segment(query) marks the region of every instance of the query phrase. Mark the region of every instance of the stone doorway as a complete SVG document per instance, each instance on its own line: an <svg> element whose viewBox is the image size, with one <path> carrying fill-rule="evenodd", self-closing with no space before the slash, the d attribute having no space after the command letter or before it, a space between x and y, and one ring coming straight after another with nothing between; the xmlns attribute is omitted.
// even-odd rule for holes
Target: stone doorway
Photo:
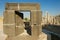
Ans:
<svg viewBox="0 0 60 40"><path fill-rule="evenodd" d="M26 11L27 10L30 11L31 13L30 13L30 26L31 26L31 35L33 37L33 40L36 40L41 33L42 32L42 27L41 27L42 12L40 11L40 5L38 3L7 3L5 8L5 12L4 12L4 20L3 21L5 22L3 24L4 24L4 27L3 28L4 28L4 33L7 34L8 36L13 37L17 36L17 35L21 34L24 31L24 23L22 19L24 18L22 16L24 15L22 14L22 16L21 15L20 16L18 16L19 14L18 15L15 14L15 12L18 12L18 11ZM21 16L21 17L20 17ZM8 29L7 29L8 28Z"/></svg>

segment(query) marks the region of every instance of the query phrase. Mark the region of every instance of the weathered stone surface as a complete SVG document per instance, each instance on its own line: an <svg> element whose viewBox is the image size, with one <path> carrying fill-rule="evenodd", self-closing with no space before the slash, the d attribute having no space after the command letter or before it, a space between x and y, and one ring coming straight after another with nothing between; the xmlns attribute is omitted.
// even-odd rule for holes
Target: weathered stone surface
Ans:
<svg viewBox="0 0 60 40"><path fill-rule="evenodd" d="M23 33L21 32L24 32L24 23L22 19L19 15L16 14L15 16L16 28L15 29L16 33L15 31L16 35Z"/></svg>
<svg viewBox="0 0 60 40"><path fill-rule="evenodd" d="M4 14L4 17L3 22L4 20L3 24L4 28L3 26L4 33L8 35L13 36L15 35L15 21L14 17L15 19L14 15L15 17L14 11L12 11L6 10Z"/></svg>

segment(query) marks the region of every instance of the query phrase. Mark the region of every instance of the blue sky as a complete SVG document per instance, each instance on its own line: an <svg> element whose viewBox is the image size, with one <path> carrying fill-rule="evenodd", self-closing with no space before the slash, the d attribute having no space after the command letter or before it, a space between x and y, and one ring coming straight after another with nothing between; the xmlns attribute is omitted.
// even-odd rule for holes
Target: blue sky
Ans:
<svg viewBox="0 0 60 40"><path fill-rule="evenodd" d="M41 8L43 14L47 13L45 12L48 11L48 13L52 15L56 15L60 14L60 0L0 0L0 16L3 16L3 14L5 7L5 3L10 2L17 2L15 3L26 2L24 3L28 2L31 3L29 2L34 3L39 3L40 4L40 8ZM28 14L27 13L27 15L28 15Z"/></svg>
<svg viewBox="0 0 60 40"><path fill-rule="evenodd" d="M30 12L29 11L27 12L20 12L24 14L24 18L26 18L30 19Z"/></svg>

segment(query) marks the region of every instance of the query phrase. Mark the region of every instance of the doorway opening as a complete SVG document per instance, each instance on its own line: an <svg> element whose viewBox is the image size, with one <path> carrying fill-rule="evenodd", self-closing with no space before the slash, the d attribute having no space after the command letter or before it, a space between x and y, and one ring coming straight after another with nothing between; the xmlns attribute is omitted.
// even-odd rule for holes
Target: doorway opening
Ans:
<svg viewBox="0 0 60 40"><path fill-rule="evenodd" d="M30 12L28 11L22 11L18 12L20 11L15 11L15 15L16 14L22 18L25 25L25 29L29 35L31 35L31 31L30 20Z"/></svg>
<svg viewBox="0 0 60 40"><path fill-rule="evenodd" d="M20 12L24 14L24 18L23 16L24 20L25 28L26 29L28 34L31 35L31 31L30 20L30 12L28 11L22 11Z"/></svg>

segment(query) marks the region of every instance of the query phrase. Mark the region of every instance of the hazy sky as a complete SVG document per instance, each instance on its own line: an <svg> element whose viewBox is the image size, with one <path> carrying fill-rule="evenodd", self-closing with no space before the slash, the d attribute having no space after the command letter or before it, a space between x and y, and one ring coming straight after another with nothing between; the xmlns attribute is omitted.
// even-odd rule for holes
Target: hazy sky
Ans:
<svg viewBox="0 0 60 40"><path fill-rule="evenodd" d="M0 16L3 16L3 14L5 7L5 3L10 2L17 2L18 3L23 2L27 3L25 2L30 2L34 3L35 2L40 4L40 7L44 15L46 11L50 12L48 13L52 15L56 15L60 14L60 0L0 0ZM27 13L27 15L28 15L28 14Z"/></svg>

